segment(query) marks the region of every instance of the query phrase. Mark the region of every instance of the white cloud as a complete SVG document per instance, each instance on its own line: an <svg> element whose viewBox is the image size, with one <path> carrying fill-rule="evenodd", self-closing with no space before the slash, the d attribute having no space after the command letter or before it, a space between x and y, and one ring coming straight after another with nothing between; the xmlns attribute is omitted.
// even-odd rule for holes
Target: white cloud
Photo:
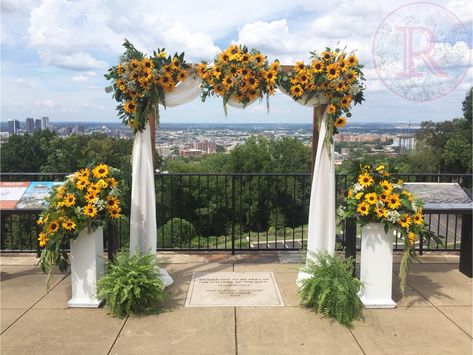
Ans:
<svg viewBox="0 0 473 355"><path fill-rule="evenodd" d="M35 106L39 107L50 108L54 108L56 105L55 101L50 99L45 99L41 100L36 100L34 103Z"/></svg>
<svg viewBox="0 0 473 355"><path fill-rule="evenodd" d="M84 73L79 73L79 74L72 77L72 81L77 82L84 82L88 81L91 77L95 77L97 74L94 72L82 72Z"/></svg>

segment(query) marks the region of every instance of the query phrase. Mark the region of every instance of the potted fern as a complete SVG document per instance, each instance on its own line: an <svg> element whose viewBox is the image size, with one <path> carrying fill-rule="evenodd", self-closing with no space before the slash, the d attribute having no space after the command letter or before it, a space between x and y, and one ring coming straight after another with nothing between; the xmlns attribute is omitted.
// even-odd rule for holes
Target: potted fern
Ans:
<svg viewBox="0 0 473 355"><path fill-rule="evenodd" d="M353 321L360 318L362 314L362 304L358 295L362 283L356 278L352 276L354 266L351 258L343 259L337 256L332 256L326 253L318 253L312 254L312 258L308 258L306 266L302 269L309 277L303 280L299 291L300 301L302 305L326 316L334 318L341 324L351 329Z"/></svg>

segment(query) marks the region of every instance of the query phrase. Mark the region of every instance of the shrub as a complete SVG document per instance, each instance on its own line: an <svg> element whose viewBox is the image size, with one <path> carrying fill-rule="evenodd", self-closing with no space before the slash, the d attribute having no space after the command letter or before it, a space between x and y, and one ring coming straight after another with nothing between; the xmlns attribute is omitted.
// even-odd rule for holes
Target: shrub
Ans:
<svg viewBox="0 0 473 355"><path fill-rule="evenodd" d="M311 308L317 312L336 319L341 324L350 328L352 327L352 321L361 317L362 309L362 304L358 296L361 284L359 280L352 276L353 268L352 258L344 259L337 256L331 256L325 253L313 254L313 260L308 260L307 265L301 270L311 275L311 277L303 281L299 293L301 304L307 308Z"/></svg>
<svg viewBox="0 0 473 355"><path fill-rule="evenodd" d="M150 309L156 307L158 301L164 299L164 286L160 278L156 268L155 257L152 253L143 255L136 253L131 256L125 250L118 253L114 261L108 264L108 273L101 278L97 283L97 297L104 300L111 314L118 317L122 317L128 315L138 314Z"/></svg>
<svg viewBox="0 0 473 355"><path fill-rule="evenodd" d="M190 243L193 238L197 235L196 231L192 223L184 219L178 218L174 218L169 220L162 226L158 230L157 235L158 241L158 245L162 247L168 247L185 246L190 247Z"/></svg>

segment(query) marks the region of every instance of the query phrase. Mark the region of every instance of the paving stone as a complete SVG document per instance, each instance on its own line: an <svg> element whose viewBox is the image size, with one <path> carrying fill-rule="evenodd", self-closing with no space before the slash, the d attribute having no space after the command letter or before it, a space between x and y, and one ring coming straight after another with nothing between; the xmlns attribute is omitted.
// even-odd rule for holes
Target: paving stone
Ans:
<svg viewBox="0 0 473 355"><path fill-rule="evenodd" d="M203 263L205 258L203 253L195 254L185 253L163 252L158 252L156 256L158 263Z"/></svg>
<svg viewBox="0 0 473 355"><path fill-rule="evenodd" d="M23 309L3 309L1 310L0 323L0 332L3 333L5 329L6 329L20 317L27 310Z"/></svg>
<svg viewBox="0 0 473 355"><path fill-rule="evenodd" d="M255 308L236 308L238 355L251 354L269 354L273 355L284 354L362 354L362 353L354 338L346 328L333 321L323 317L309 310L297 307L265 308L261 307Z"/></svg>
<svg viewBox="0 0 473 355"><path fill-rule="evenodd" d="M401 307L394 309L371 309L363 311L364 321L356 321L352 332L366 354L466 354L470 354L472 347L472 339L435 308L427 307Z"/></svg>
<svg viewBox="0 0 473 355"><path fill-rule="evenodd" d="M67 309L63 310L31 310L22 317L1 336L2 354L106 354L111 347L124 321L108 316L104 309Z"/></svg>
<svg viewBox="0 0 473 355"><path fill-rule="evenodd" d="M296 284L297 273L291 272L293 273L285 272L274 272L281 293L286 306L299 306L298 288Z"/></svg>
<svg viewBox="0 0 473 355"><path fill-rule="evenodd" d="M472 306L443 306L437 308L442 312L449 318L458 326L471 336L473 336L472 325Z"/></svg>
<svg viewBox="0 0 473 355"><path fill-rule="evenodd" d="M285 263L287 264L275 263L256 264L254 263L247 263L243 264L234 264L234 272L261 272L266 271L271 272L287 272L291 273L298 272L302 265L303 264Z"/></svg>
<svg viewBox="0 0 473 355"><path fill-rule="evenodd" d="M233 308L182 308L178 310L145 317L130 317L127 321L110 354L214 354L235 354L235 347L234 312Z"/></svg>

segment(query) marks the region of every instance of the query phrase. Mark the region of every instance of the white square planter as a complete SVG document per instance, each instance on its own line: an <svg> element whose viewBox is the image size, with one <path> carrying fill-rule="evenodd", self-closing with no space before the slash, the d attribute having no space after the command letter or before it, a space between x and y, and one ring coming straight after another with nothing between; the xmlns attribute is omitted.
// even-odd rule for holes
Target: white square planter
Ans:
<svg viewBox="0 0 473 355"><path fill-rule="evenodd" d="M383 224L377 223L370 223L362 227L361 250L360 280L363 284L360 294L360 298L363 304L367 308L393 308L397 305L392 299L392 274L393 252L393 232L391 229L385 233Z"/></svg>
<svg viewBox="0 0 473 355"><path fill-rule="evenodd" d="M95 294L97 282L104 273L103 244L103 227L98 227L96 230L89 233L87 229L82 230L79 234L77 238L70 243L72 298L68 302L68 307L95 308L99 307L102 301L97 299Z"/></svg>

